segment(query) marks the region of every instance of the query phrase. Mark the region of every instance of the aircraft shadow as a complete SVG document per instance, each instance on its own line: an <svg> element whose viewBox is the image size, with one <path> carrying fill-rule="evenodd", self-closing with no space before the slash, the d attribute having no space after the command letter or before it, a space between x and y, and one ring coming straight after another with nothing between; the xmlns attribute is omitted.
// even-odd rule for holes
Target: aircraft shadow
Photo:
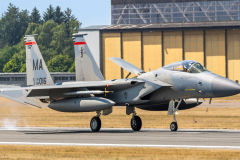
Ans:
<svg viewBox="0 0 240 160"><path fill-rule="evenodd" d="M231 134L234 133L239 134L240 132L232 131L234 132L228 131L196 131L192 130L188 131L181 131L173 132L169 130L170 131L164 130L142 130L138 132L137 132L130 130L116 130L112 129L114 130L101 130L98 132L93 132L90 130L62 130L54 131L50 130L42 131L19 131L17 132L22 132L26 134L82 134L80 133L85 134L83 133L94 134L110 133L114 134L121 133L144 133L142 132L147 133L169 133L173 134L184 133L202 133L200 134L207 133L227 133Z"/></svg>
<svg viewBox="0 0 240 160"><path fill-rule="evenodd" d="M105 133L134 133L134 131L121 131L117 130L113 131L115 130L111 131L101 131L97 132L87 131L80 130L78 131L20 131L18 132L22 132L26 134L77 134L86 133L93 134L100 133L98 134Z"/></svg>

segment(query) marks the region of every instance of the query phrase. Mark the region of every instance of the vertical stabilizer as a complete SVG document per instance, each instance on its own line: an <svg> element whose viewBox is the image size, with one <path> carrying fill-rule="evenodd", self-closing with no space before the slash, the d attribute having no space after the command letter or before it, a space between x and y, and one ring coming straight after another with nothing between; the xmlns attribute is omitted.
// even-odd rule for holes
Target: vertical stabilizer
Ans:
<svg viewBox="0 0 240 160"><path fill-rule="evenodd" d="M52 78L48 70L44 60L42 56L35 40L34 35L27 35L23 38L25 39L26 55L26 61L27 79L27 84L28 86L37 85L54 85Z"/></svg>
<svg viewBox="0 0 240 160"><path fill-rule="evenodd" d="M104 80L103 76L98 67L94 58L91 53L89 48L85 41L84 37L83 36L87 34L73 34L74 41L75 59L75 64L76 80L79 81L97 81Z"/></svg>

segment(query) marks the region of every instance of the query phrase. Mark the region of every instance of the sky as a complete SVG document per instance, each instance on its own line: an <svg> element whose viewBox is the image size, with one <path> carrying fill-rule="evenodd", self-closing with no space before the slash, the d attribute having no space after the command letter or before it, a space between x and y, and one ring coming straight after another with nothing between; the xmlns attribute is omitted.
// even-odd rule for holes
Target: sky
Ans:
<svg viewBox="0 0 240 160"><path fill-rule="evenodd" d="M7 7L9 6L9 2L13 4L21 10L27 9L31 14L32 9L36 6L37 8L40 12L42 14L49 6L52 3L53 7L60 6L62 10L64 10L69 7L72 11L72 12L79 21L83 23L81 27L86 27L92 25L110 25L111 23L111 0L38 0L34 1L24 0L0 0L0 15L6 11L7 11Z"/></svg>

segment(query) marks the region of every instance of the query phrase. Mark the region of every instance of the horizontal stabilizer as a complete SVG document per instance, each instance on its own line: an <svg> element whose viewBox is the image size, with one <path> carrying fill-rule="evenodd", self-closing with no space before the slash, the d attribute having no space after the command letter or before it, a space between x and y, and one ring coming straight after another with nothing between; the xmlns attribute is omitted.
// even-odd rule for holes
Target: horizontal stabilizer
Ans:
<svg viewBox="0 0 240 160"><path fill-rule="evenodd" d="M145 73L145 72L137 67L126 61L120 58L114 57L113 57L109 58L109 59L121 67L129 72L130 72L136 75L143 73Z"/></svg>
<svg viewBox="0 0 240 160"><path fill-rule="evenodd" d="M35 106L39 108L41 108L40 104L39 104L35 98L31 97L27 97L28 92L25 90L13 90L15 91L10 91L0 92L0 97L3 97L14 101L22 104L27 104ZM16 86L0 86L1 89L6 88L16 88ZM18 87L19 89L22 87Z"/></svg>

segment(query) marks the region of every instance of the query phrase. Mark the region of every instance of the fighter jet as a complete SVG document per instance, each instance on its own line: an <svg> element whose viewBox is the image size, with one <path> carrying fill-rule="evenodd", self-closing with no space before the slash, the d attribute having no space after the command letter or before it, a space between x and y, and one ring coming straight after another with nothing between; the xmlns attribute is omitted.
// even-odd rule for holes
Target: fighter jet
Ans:
<svg viewBox="0 0 240 160"><path fill-rule="evenodd" d="M86 63L81 59L85 59L90 66L81 73L83 79L87 76L96 81L87 81L65 82L54 85L49 79L51 78L44 61L41 55L36 42L33 36L26 36L25 39L26 50L31 56L30 60L27 64L27 71L30 67L30 73L31 71L33 84L40 84L40 86L36 86L16 88L1 88L1 93L19 90L23 90L28 91L27 98L38 97L49 97L50 101L48 107L54 110L62 112L96 112L96 116L93 117L90 122L90 127L93 132L99 131L101 127L100 115L108 115L112 113L113 106L126 106L126 114L133 114L130 122L131 126L134 131L139 131L143 125L141 119L136 113L135 108L152 111L168 111L168 115L173 115L174 120L170 125L170 131L177 131L178 127L177 121L175 116L178 110L182 110L196 107L202 103L198 98L211 98L229 96L240 93L240 85L226 78L220 76L209 71L202 65L196 61L186 60L173 63L153 71L146 72L127 62L119 58L113 57L109 59L121 67L129 72L128 76L122 79L103 80L102 75L97 66L86 43L82 34L73 34L75 53L79 53L80 64ZM128 78L130 74L137 75L132 78ZM83 69L81 65L78 68Z"/></svg>

